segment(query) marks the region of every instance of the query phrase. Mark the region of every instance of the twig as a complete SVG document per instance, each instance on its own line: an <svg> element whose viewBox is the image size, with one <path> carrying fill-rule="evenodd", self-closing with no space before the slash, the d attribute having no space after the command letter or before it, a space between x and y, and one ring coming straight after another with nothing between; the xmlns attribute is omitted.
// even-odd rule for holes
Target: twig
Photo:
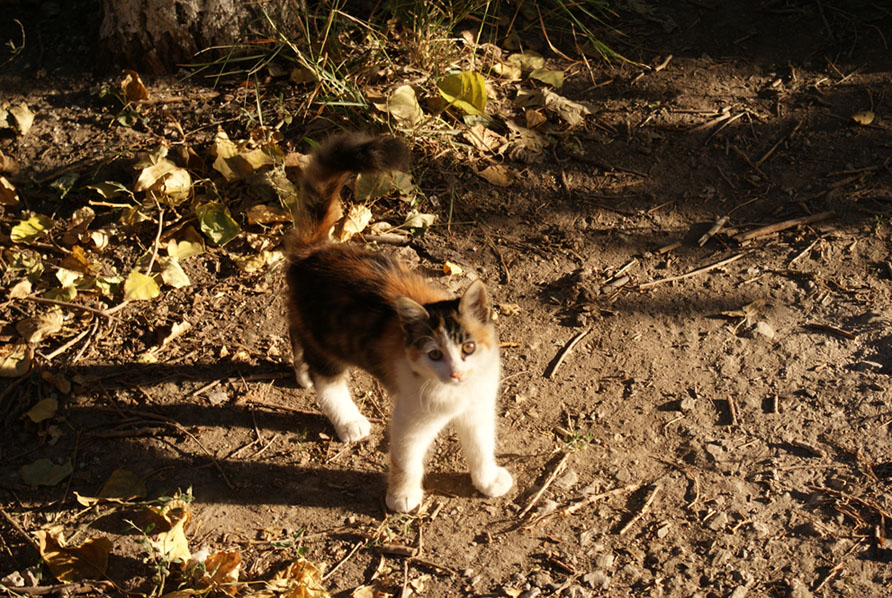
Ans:
<svg viewBox="0 0 892 598"><path fill-rule="evenodd" d="M698 239L698 245L702 247L709 239L720 231L729 220L729 216L725 215L717 219L716 221L708 231Z"/></svg>
<svg viewBox="0 0 892 598"><path fill-rule="evenodd" d="M775 151L783 142L794 135L798 131L801 126L803 121L799 120L793 129L779 139L759 160L755 162L755 166L758 167L762 165Z"/></svg>
<svg viewBox="0 0 892 598"><path fill-rule="evenodd" d="M737 426L739 422L738 417L738 410L735 398L730 394L727 399L731 421L731 426Z"/></svg>
<svg viewBox="0 0 892 598"><path fill-rule="evenodd" d="M636 483L589 496L579 501L561 509L540 515L522 526L526 529L531 529L546 520L554 517L558 515L568 515L572 514L588 505L603 499L636 491L641 487L641 483Z"/></svg>
<svg viewBox="0 0 892 598"><path fill-rule="evenodd" d="M808 323L803 326L810 329L832 333L850 340L857 340L857 335L839 328L829 325L817 323Z"/></svg>
<svg viewBox="0 0 892 598"><path fill-rule="evenodd" d="M563 347L554 360L549 366L544 374L545 378L551 379L572 350L585 336L591 332L591 329L589 329L578 333Z"/></svg>
<svg viewBox="0 0 892 598"><path fill-rule="evenodd" d="M700 131L711 127L715 125L731 118L731 112L724 112L723 114L706 122L691 128L686 132L691 133Z"/></svg>
<svg viewBox="0 0 892 598"><path fill-rule="evenodd" d="M495 244L484 226L478 223L479 226L484 235L485 239L499 260L501 266L505 275L505 283L509 285L511 284L511 278L509 269L502 254Z"/></svg>
<svg viewBox="0 0 892 598"><path fill-rule="evenodd" d="M107 310L103 310L80 304L29 295L20 299L37 303L66 307L71 309L80 310L92 313L111 319L112 315Z"/></svg>
<svg viewBox="0 0 892 598"><path fill-rule="evenodd" d="M566 466L570 453L566 452L563 456L557 463L551 472L547 477L541 487L530 500L517 516L518 519L523 518L538 501L554 481L563 471Z"/></svg>
<svg viewBox="0 0 892 598"><path fill-rule="evenodd" d="M666 68L671 60L673 59L673 55L669 54L661 63L653 67L653 72L658 72Z"/></svg>
<svg viewBox="0 0 892 598"><path fill-rule="evenodd" d="M400 246L409 245L411 242L411 237L407 235L403 235L395 233L381 233L383 234L371 235L363 235L363 240L368 243L374 243L394 245Z"/></svg>
<svg viewBox="0 0 892 598"><path fill-rule="evenodd" d="M100 323L101 322L97 321L92 328L88 337L86 341L77 353L70 362L72 365L77 363L84 354L89 346L91 341L94 337L98 329Z"/></svg>
<svg viewBox="0 0 892 598"><path fill-rule="evenodd" d="M700 146L705 146L719 133L725 128L738 119L746 114L746 112L741 112L736 115L727 119L718 127L709 134L704 140ZM734 187L732 184L731 186L733 189Z"/></svg>
<svg viewBox="0 0 892 598"><path fill-rule="evenodd" d="M749 241L756 238L802 225L811 224L828 219L836 215L834 211L826 211L820 213L799 217L760 227L734 236L734 240L741 242Z"/></svg>
<svg viewBox="0 0 892 598"><path fill-rule="evenodd" d="M325 581L329 578L347 561L362 547L368 544L368 540L361 540L356 543L346 555L325 574L322 576L321 581Z"/></svg>
<svg viewBox="0 0 892 598"><path fill-rule="evenodd" d="M822 241L823 237L819 237L793 258L790 260L789 266L793 265L807 254L821 241Z"/></svg>
<svg viewBox="0 0 892 598"><path fill-rule="evenodd" d="M640 510L619 530L618 534L621 535L625 534L636 522L642 518L649 508L658 494L661 487L659 484L654 484L647 499Z"/></svg>
<svg viewBox="0 0 892 598"><path fill-rule="evenodd" d="M24 595L39 596L51 594L61 596L69 596L83 594L91 594L96 595L98 589L98 594L104 594L106 590L116 588L112 582L104 581L88 581L84 581L47 586L24 587L8 588L3 587L12 593L9 595Z"/></svg>
<svg viewBox="0 0 892 598"><path fill-rule="evenodd" d="M686 279L721 267L731 263L748 254L744 252L735 255L720 261L684 274L657 280L641 284L637 287L642 290L649 288L665 283L673 282Z"/></svg>
<svg viewBox="0 0 892 598"><path fill-rule="evenodd" d="M18 522L14 519L0 506L0 514L30 545L39 551L39 547L37 543L21 526Z"/></svg>
<svg viewBox="0 0 892 598"><path fill-rule="evenodd" d="M841 571L842 571L847 563L846 559L863 545L860 541L852 546L840 560L840 561L829 570L823 579L812 591L813 593L817 593Z"/></svg>
<svg viewBox="0 0 892 598"><path fill-rule="evenodd" d="M163 208L159 210L158 223L158 230L154 241L152 254L146 270L146 275L151 277L151 273L158 251L160 239L163 227L164 211Z"/></svg>
<svg viewBox="0 0 892 598"><path fill-rule="evenodd" d="M745 153L736 146L732 145L731 147L734 152L743 159L754 172L763 178L767 180L768 178L766 174L757 166L755 165Z"/></svg>
<svg viewBox="0 0 892 598"><path fill-rule="evenodd" d="M45 356L45 358L48 362L65 352L90 333L93 328L85 328L84 330L72 339Z"/></svg>

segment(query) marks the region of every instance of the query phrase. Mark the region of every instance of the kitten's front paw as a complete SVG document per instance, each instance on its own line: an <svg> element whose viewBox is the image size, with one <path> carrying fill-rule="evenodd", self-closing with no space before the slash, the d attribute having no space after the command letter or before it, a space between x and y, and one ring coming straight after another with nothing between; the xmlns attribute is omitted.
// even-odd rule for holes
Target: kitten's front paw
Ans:
<svg viewBox="0 0 892 598"><path fill-rule="evenodd" d="M371 430L371 423L363 416L359 416L359 418L339 423L334 424L338 437L342 442L349 443L358 441L367 437Z"/></svg>
<svg viewBox="0 0 892 598"><path fill-rule="evenodd" d="M496 497L504 495L513 485L513 478L510 472L506 469L502 467L496 467L490 475L483 479L473 479L474 485L481 493L489 497Z"/></svg>
<svg viewBox="0 0 892 598"><path fill-rule="evenodd" d="M423 491L420 487L404 492L395 492L388 490L386 501L387 507L391 510L397 512L408 512L414 509L420 504L423 497Z"/></svg>

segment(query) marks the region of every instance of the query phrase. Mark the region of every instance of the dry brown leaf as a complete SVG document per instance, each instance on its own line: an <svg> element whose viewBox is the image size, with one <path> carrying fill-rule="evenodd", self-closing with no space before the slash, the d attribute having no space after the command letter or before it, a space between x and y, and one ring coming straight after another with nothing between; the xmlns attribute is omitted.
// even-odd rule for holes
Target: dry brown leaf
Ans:
<svg viewBox="0 0 892 598"><path fill-rule="evenodd" d="M19 170L18 164L11 158L5 155L0 150L0 172L7 173L13 175L17 174Z"/></svg>
<svg viewBox="0 0 892 598"><path fill-rule="evenodd" d="M335 238L342 243L347 241L355 235L361 233L368 225L372 217L372 212L366 205L354 204L348 211L339 225L335 227Z"/></svg>
<svg viewBox="0 0 892 598"><path fill-rule="evenodd" d="M30 280L24 279L15 284L10 290L9 295L9 299L18 299L26 297L31 294L32 286Z"/></svg>
<svg viewBox="0 0 892 598"><path fill-rule="evenodd" d="M288 210L280 206L261 204L257 204L247 209L246 213L249 225L261 225L290 222L291 216Z"/></svg>
<svg viewBox="0 0 892 598"><path fill-rule="evenodd" d="M148 99L148 93L140 78L139 74L132 70L126 69L122 71L125 76L121 84L122 91L127 102L140 102Z"/></svg>
<svg viewBox="0 0 892 598"><path fill-rule="evenodd" d="M104 577L108 564L108 558L113 544L108 538L102 537L91 538L76 546L65 547L63 537L59 534L55 534L41 529L37 534L40 553L54 577L62 583L71 583L86 579L100 579Z"/></svg>
<svg viewBox="0 0 892 598"><path fill-rule="evenodd" d="M554 112L572 127L580 124L585 121L585 116L592 113L590 108L582 104L570 100L548 89L543 89L542 92L545 102L546 108Z"/></svg>
<svg viewBox="0 0 892 598"><path fill-rule="evenodd" d="M20 104L8 108L8 112L13 118L15 122L15 127L21 135L25 135L30 129L33 123L35 117L25 102L21 102Z"/></svg>
<svg viewBox="0 0 892 598"><path fill-rule="evenodd" d="M17 191L14 185L10 182L4 176L0 176L0 204L12 206L17 205L20 201Z"/></svg>
<svg viewBox="0 0 892 598"><path fill-rule="evenodd" d="M508 154L511 158L521 160L527 162L532 162L539 159L540 155L548 145L548 141L546 137L540 133L517 124L511 120L507 120L506 124L511 132Z"/></svg>
<svg viewBox="0 0 892 598"><path fill-rule="evenodd" d="M62 326L64 319L64 315L60 309L54 308L40 315L22 320L16 324L16 329L24 341L33 346L38 345L45 336L48 337L62 330Z"/></svg>
<svg viewBox="0 0 892 598"><path fill-rule="evenodd" d="M492 184L498 186L506 187L511 185L515 179L515 172L506 166L504 165L492 165L477 173L477 174Z"/></svg>
<svg viewBox="0 0 892 598"><path fill-rule="evenodd" d="M547 122L547 118L538 110L534 109L526 109L524 112L527 128L533 129Z"/></svg>
<svg viewBox="0 0 892 598"><path fill-rule="evenodd" d="M464 132L463 135L477 150L497 152L506 142L505 138L497 133L487 128L482 124L476 124Z"/></svg>

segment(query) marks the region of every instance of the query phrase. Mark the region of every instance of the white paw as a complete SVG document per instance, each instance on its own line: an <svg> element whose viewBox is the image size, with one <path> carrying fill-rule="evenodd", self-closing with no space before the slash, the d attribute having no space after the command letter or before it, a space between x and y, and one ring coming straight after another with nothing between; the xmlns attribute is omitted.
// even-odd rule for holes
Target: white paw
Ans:
<svg viewBox="0 0 892 598"><path fill-rule="evenodd" d="M371 430L371 423L365 417L360 415L358 418L343 422L334 424L338 437L342 442L349 443L358 441L367 437Z"/></svg>
<svg viewBox="0 0 892 598"><path fill-rule="evenodd" d="M393 492L389 490L386 497L386 504L389 509L396 512L408 512L414 509L421 503L423 496L423 492L422 488L418 487L405 492Z"/></svg>
<svg viewBox="0 0 892 598"><path fill-rule="evenodd" d="M474 486L483 494L489 497L496 497L504 495L513 485L513 478L510 472L506 469L502 467L496 467L491 474L482 479L473 479Z"/></svg>

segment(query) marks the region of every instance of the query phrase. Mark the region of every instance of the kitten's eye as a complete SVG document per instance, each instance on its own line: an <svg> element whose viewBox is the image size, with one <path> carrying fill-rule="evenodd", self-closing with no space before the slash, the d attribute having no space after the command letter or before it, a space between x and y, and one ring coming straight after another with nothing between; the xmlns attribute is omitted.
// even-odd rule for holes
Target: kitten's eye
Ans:
<svg viewBox="0 0 892 598"><path fill-rule="evenodd" d="M427 355L432 361L438 361L442 359L443 357L443 353L439 350L435 349L430 351L429 351Z"/></svg>
<svg viewBox="0 0 892 598"><path fill-rule="evenodd" d="M465 342L462 346L462 350L465 355L469 355L473 353L476 349L476 345L474 341Z"/></svg>

